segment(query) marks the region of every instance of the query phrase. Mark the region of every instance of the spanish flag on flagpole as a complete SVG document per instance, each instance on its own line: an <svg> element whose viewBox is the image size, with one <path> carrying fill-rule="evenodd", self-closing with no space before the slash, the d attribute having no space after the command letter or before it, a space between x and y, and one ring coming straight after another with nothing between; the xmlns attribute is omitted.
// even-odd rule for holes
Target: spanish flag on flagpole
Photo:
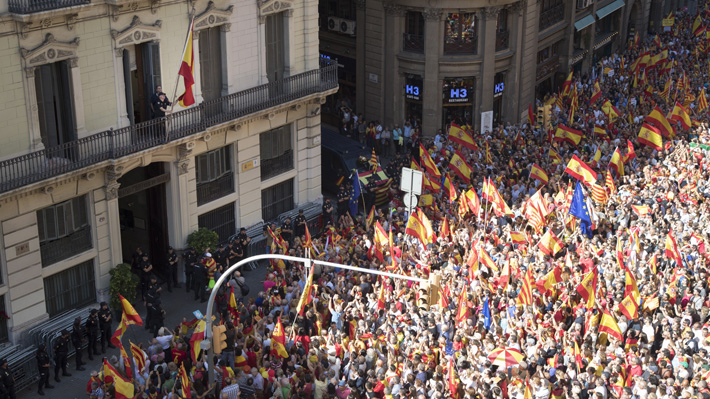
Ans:
<svg viewBox="0 0 710 399"><path fill-rule="evenodd" d="M119 296L124 314L128 325L133 324L139 326L143 326L143 321L129 301L127 300L119 293Z"/></svg>
<svg viewBox="0 0 710 399"><path fill-rule="evenodd" d="M195 103L194 94L193 96L192 88L195 82L194 77L194 62L193 39L194 16L191 21L189 30L184 48L183 55L178 74L178 78L182 75L185 89L184 93L178 97L180 106L187 107Z"/></svg>
<svg viewBox="0 0 710 399"><path fill-rule="evenodd" d="M130 399L134 398L135 392L133 383L125 378L113 367L109 364L106 358L103 359L104 376L111 375L114 381L115 394L115 398L120 399Z"/></svg>

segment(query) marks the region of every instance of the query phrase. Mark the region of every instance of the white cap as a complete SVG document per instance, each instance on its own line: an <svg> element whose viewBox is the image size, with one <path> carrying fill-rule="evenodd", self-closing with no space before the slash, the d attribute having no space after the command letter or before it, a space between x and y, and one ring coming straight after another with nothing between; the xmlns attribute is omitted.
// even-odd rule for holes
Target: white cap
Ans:
<svg viewBox="0 0 710 399"><path fill-rule="evenodd" d="M204 254L206 255L204 256L208 257L212 257L212 254L208 252Z"/></svg>

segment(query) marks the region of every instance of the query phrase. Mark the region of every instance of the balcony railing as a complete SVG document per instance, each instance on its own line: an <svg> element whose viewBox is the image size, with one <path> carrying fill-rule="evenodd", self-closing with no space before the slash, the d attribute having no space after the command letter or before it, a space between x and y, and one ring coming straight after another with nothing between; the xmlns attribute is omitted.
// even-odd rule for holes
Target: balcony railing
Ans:
<svg viewBox="0 0 710 399"><path fill-rule="evenodd" d="M477 54L477 44L478 40L476 36L472 38L468 38L464 40L460 40L454 39L450 40L446 40L444 44L444 54L450 55L465 54Z"/></svg>
<svg viewBox="0 0 710 399"><path fill-rule="evenodd" d="M90 0L9 0L9 11L13 13L23 14L27 14L76 6L90 3Z"/></svg>
<svg viewBox="0 0 710 399"><path fill-rule="evenodd" d="M313 94L336 88L338 84L337 64L322 58L320 68L238 92L213 100L204 102L197 106L176 112L164 118L151 120L119 129L112 129L55 147L34 152L0 162L0 193L90 166L103 161L113 160L195 134L213 126Z"/></svg>
<svg viewBox="0 0 710 399"><path fill-rule="evenodd" d="M424 35L418 35L406 33L403 33L403 47L404 51L416 53L424 53Z"/></svg>
<svg viewBox="0 0 710 399"><path fill-rule="evenodd" d="M260 168L261 172L261 180L263 181L280 174L293 169L293 150L288 150L281 155L268 159L262 159Z"/></svg>
<svg viewBox="0 0 710 399"><path fill-rule="evenodd" d="M565 9L564 4L559 4L541 12L539 20L539 31L542 31L555 24L563 20L564 16Z"/></svg>
<svg viewBox="0 0 710 399"><path fill-rule="evenodd" d="M234 176L233 171L229 173L226 173L222 176L210 182L197 184L196 188L197 194L197 202L198 206L218 199L234 192Z"/></svg>
<svg viewBox="0 0 710 399"><path fill-rule="evenodd" d="M43 267L51 265L75 255L77 255L92 248L91 229L89 224L69 235L52 241L41 243L40 248L41 259Z"/></svg>
<svg viewBox="0 0 710 399"><path fill-rule="evenodd" d="M496 31L496 52L501 51L508 49L509 45L510 29L505 29L507 30L500 31Z"/></svg>

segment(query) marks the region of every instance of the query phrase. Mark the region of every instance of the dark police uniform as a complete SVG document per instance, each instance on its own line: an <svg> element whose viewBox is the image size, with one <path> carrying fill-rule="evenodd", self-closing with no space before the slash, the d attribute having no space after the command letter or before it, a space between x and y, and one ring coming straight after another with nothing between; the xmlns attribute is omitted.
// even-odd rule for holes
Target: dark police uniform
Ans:
<svg viewBox="0 0 710 399"><path fill-rule="evenodd" d="M158 287L157 283L153 284L151 281L148 286L146 290L145 299L146 303L147 311L146 319L144 325L146 329L150 329L151 324L154 314L152 311L151 304L153 304L159 300L160 294L158 291Z"/></svg>
<svg viewBox="0 0 710 399"><path fill-rule="evenodd" d="M167 260L167 268L166 272L167 286L168 292L172 292L172 287L179 288L181 287L178 283L177 273L178 263L178 257L172 247L168 247Z"/></svg>
<svg viewBox="0 0 710 399"><path fill-rule="evenodd" d="M206 294L205 287L207 283L207 268L198 261L194 264L193 269L193 288L195 292L194 300L200 299L204 302Z"/></svg>
<svg viewBox="0 0 710 399"><path fill-rule="evenodd" d="M49 384L50 360L49 356L47 353L45 344L41 344L36 354L36 359L40 378L38 386L38 394L44 395L43 390L45 388L52 389L55 387Z"/></svg>
<svg viewBox="0 0 710 399"><path fill-rule="evenodd" d="M63 330L61 335L55 342L53 349L54 354L55 358L55 381L60 383L59 375L59 371L61 367L63 372L62 376L72 376L67 372L66 365L67 367L69 345L70 339L69 333L67 330Z"/></svg>
<svg viewBox="0 0 710 399"><path fill-rule="evenodd" d="M82 360L82 344L85 339L84 332L85 334L84 328L81 323L81 319L77 318L73 324L73 328L71 334L71 339L72 343L75 348L76 369L81 371L85 369L81 365L85 364Z"/></svg>
<svg viewBox="0 0 710 399"><path fill-rule="evenodd" d="M349 203L349 195L343 183L340 187L340 189L337 195L338 204L337 209L339 215L343 215L348 211Z"/></svg>
<svg viewBox="0 0 710 399"><path fill-rule="evenodd" d="M163 326L164 322L165 311L161 307L161 299L157 299L148 306L149 311L152 315L151 319L150 328L154 336L154 338L158 336L158 330Z"/></svg>
<svg viewBox="0 0 710 399"><path fill-rule="evenodd" d="M4 359L0 359L0 380L4 386L6 393L5 395L7 398L14 399L16 398L15 387L15 381L8 368L7 361Z"/></svg>
<svg viewBox="0 0 710 399"><path fill-rule="evenodd" d="M197 256L193 248L187 248L181 257L183 257L185 274L186 282L185 286L186 288L186 292L189 293L192 287L194 265L197 261Z"/></svg>
<svg viewBox="0 0 710 399"><path fill-rule="evenodd" d="M247 235L246 230L245 228L241 228L239 233L237 236L237 241L240 246L241 244L241 248L243 253L242 257L246 257L247 256L247 252L248 246L251 240L251 238Z"/></svg>
<svg viewBox="0 0 710 399"><path fill-rule="evenodd" d="M299 212L299 213L294 220L294 230L297 237L301 237L305 235L306 218L305 217L302 212Z"/></svg>
<svg viewBox="0 0 710 399"><path fill-rule="evenodd" d="M112 334L112 313L108 306L106 302L101 302L101 308L98 313L101 338L100 339L101 343L101 347L102 353L105 353L105 350L107 343L109 348L116 348L110 341Z"/></svg>
<svg viewBox="0 0 710 399"><path fill-rule="evenodd" d="M96 348L96 344L100 333L98 313L98 309L91 309L89 318L88 318L85 323L88 339L87 351L88 353L88 359L93 360L93 355L99 356L99 352Z"/></svg>

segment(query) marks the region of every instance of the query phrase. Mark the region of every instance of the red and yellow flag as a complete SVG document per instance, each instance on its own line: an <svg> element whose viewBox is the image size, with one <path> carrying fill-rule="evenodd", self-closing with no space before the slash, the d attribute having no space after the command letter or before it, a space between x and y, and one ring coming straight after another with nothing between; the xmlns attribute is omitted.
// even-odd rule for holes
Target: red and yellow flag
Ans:
<svg viewBox="0 0 710 399"><path fill-rule="evenodd" d="M449 130L449 140L470 149L475 150L477 147L470 133L463 129L455 123L451 123Z"/></svg>
<svg viewBox="0 0 710 399"><path fill-rule="evenodd" d="M531 167L530 173L529 177L533 179L537 180L543 183L543 184L547 184L549 180L549 177L545 171L540 166L535 163L533 163Z"/></svg>
<svg viewBox="0 0 710 399"><path fill-rule="evenodd" d="M183 362L180 367L178 374L178 379L180 380L183 394L185 398L191 398L191 381L187 374Z"/></svg>
<svg viewBox="0 0 710 399"><path fill-rule="evenodd" d="M134 384L129 380L123 377L114 367L109 364L107 359L104 357L103 362L104 376L109 376L109 375L113 378L114 382L115 393L114 397L117 399L133 399L135 395Z"/></svg>
<svg viewBox="0 0 710 399"><path fill-rule="evenodd" d="M650 147L660 152L663 148L662 137L660 130L646 123L644 123L641 128L637 139L639 143Z"/></svg>
<svg viewBox="0 0 710 399"><path fill-rule="evenodd" d="M130 348L133 358L136 364L137 372L141 374L144 370L146 365L145 354L141 348L134 344L129 340Z"/></svg>
<svg viewBox="0 0 710 399"><path fill-rule="evenodd" d="M622 177L624 174L624 168L623 159L620 151L617 146L609 162L608 167L615 172L617 177Z"/></svg>
<svg viewBox="0 0 710 399"><path fill-rule="evenodd" d="M438 169L436 165L430 155L428 151L420 144L420 160L422 165L426 170L430 174L436 179L441 180L441 174Z"/></svg>
<svg viewBox="0 0 710 399"><path fill-rule="evenodd" d="M572 158L569 162L565 170L565 172L569 174L579 180L584 184L588 186L592 183L596 182L597 176L596 172L590 167L575 155L574 154Z"/></svg>
<svg viewBox="0 0 710 399"><path fill-rule="evenodd" d="M110 342L116 346L120 346L122 337L128 327L128 322L126 318L126 314L124 311L122 317L117 327L110 340Z"/></svg>
<svg viewBox="0 0 710 399"><path fill-rule="evenodd" d="M621 331L615 319L608 310L604 310L601 319L598 329L600 333L607 333L607 335L615 338L621 341L623 338Z"/></svg>
<svg viewBox="0 0 710 399"><path fill-rule="evenodd" d="M305 284L298 303L297 306L297 314L303 315L306 306L312 301L311 292L313 288L313 268L311 268L308 278Z"/></svg>
<svg viewBox="0 0 710 399"><path fill-rule="evenodd" d="M581 282L576 288L576 290L584 300L586 303L586 308L590 309L594 306L597 284L598 269L595 268L585 276Z"/></svg>
<svg viewBox="0 0 710 399"><path fill-rule="evenodd" d="M673 235L672 229L670 229L666 239L665 246L665 250L664 252L667 257L673 260L677 263L678 267L683 267L682 257L681 256L677 246L677 242Z"/></svg>
<svg viewBox="0 0 710 399"><path fill-rule="evenodd" d="M277 322L272 333L271 338L271 346L272 344L271 353L273 355L277 355L283 358L287 358L288 354L285 348L285 335L282 323L281 322L280 317L278 317Z"/></svg>
<svg viewBox="0 0 710 399"><path fill-rule="evenodd" d="M645 119L645 122L649 122L654 126L659 129L663 136L668 137L673 137L674 133L673 129L668 121L665 116L657 106L651 112Z"/></svg>
<svg viewBox="0 0 710 399"><path fill-rule="evenodd" d="M195 82L194 75L194 61L193 40L193 36L194 16L191 22L187 38L184 48L183 55L179 70L178 75L182 77L185 89L184 93L178 97L179 103L182 107L187 107L195 103L195 99L192 90L192 88Z"/></svg>
<svg viewBox="0 0 710 399"><path fill-rule="evenodd" d="M200 342L205 339L205 335L206 323L204 320L200 320L197 324L190 339L191 355L193 362L197 362L201 350L200 347Z"/></svg>
<svg viewBox="0 0 710 399"><path fill-rule="evenodd" d="M526 272L521 289L517 298L517 303L523 305L532 305L533 299L532 288L534 284L532 271L533 267L529 267Z"/></svg>
<svg viewBox="0 0 710 399"><path fill-rule="evenodd" d="M691 120L689 115L683 106L677 102L676 102L671 114L670 120L679 122L684 129L686 130L691 128L692 124Z"/></svg>
<svg viewBox="0 0 710 399"><path fill-rule="evenodd" d="M552 257L563 248L564 244L554 233L550 228L547 231L540 240L538 246L543 253Z"/></svg>
<svg viewBox="0 0 710 399"><path fill-rule="evenodd" d="M554 140L560 142L565 141L575 145L578 145L582 138L583 134L581 131L567 127L567 126L560 124L557 128L555 134Z"/></svg>
<svg viewBox="0 0 710 399"><path fill-rule="evenodd" d="M139 326L143 326L143 321L129 301L127 300L119 293L119 297L122 305L124 315L125 315L128 325L134 324Z"/></svg>
<svg viewBox="0 0 710 399"><path fill-rule="evenodd" d="M471 168L465 161L463 157L458 151L455 151L450 161L449 166L454 173L466 182L470 182Z"/></svg>

